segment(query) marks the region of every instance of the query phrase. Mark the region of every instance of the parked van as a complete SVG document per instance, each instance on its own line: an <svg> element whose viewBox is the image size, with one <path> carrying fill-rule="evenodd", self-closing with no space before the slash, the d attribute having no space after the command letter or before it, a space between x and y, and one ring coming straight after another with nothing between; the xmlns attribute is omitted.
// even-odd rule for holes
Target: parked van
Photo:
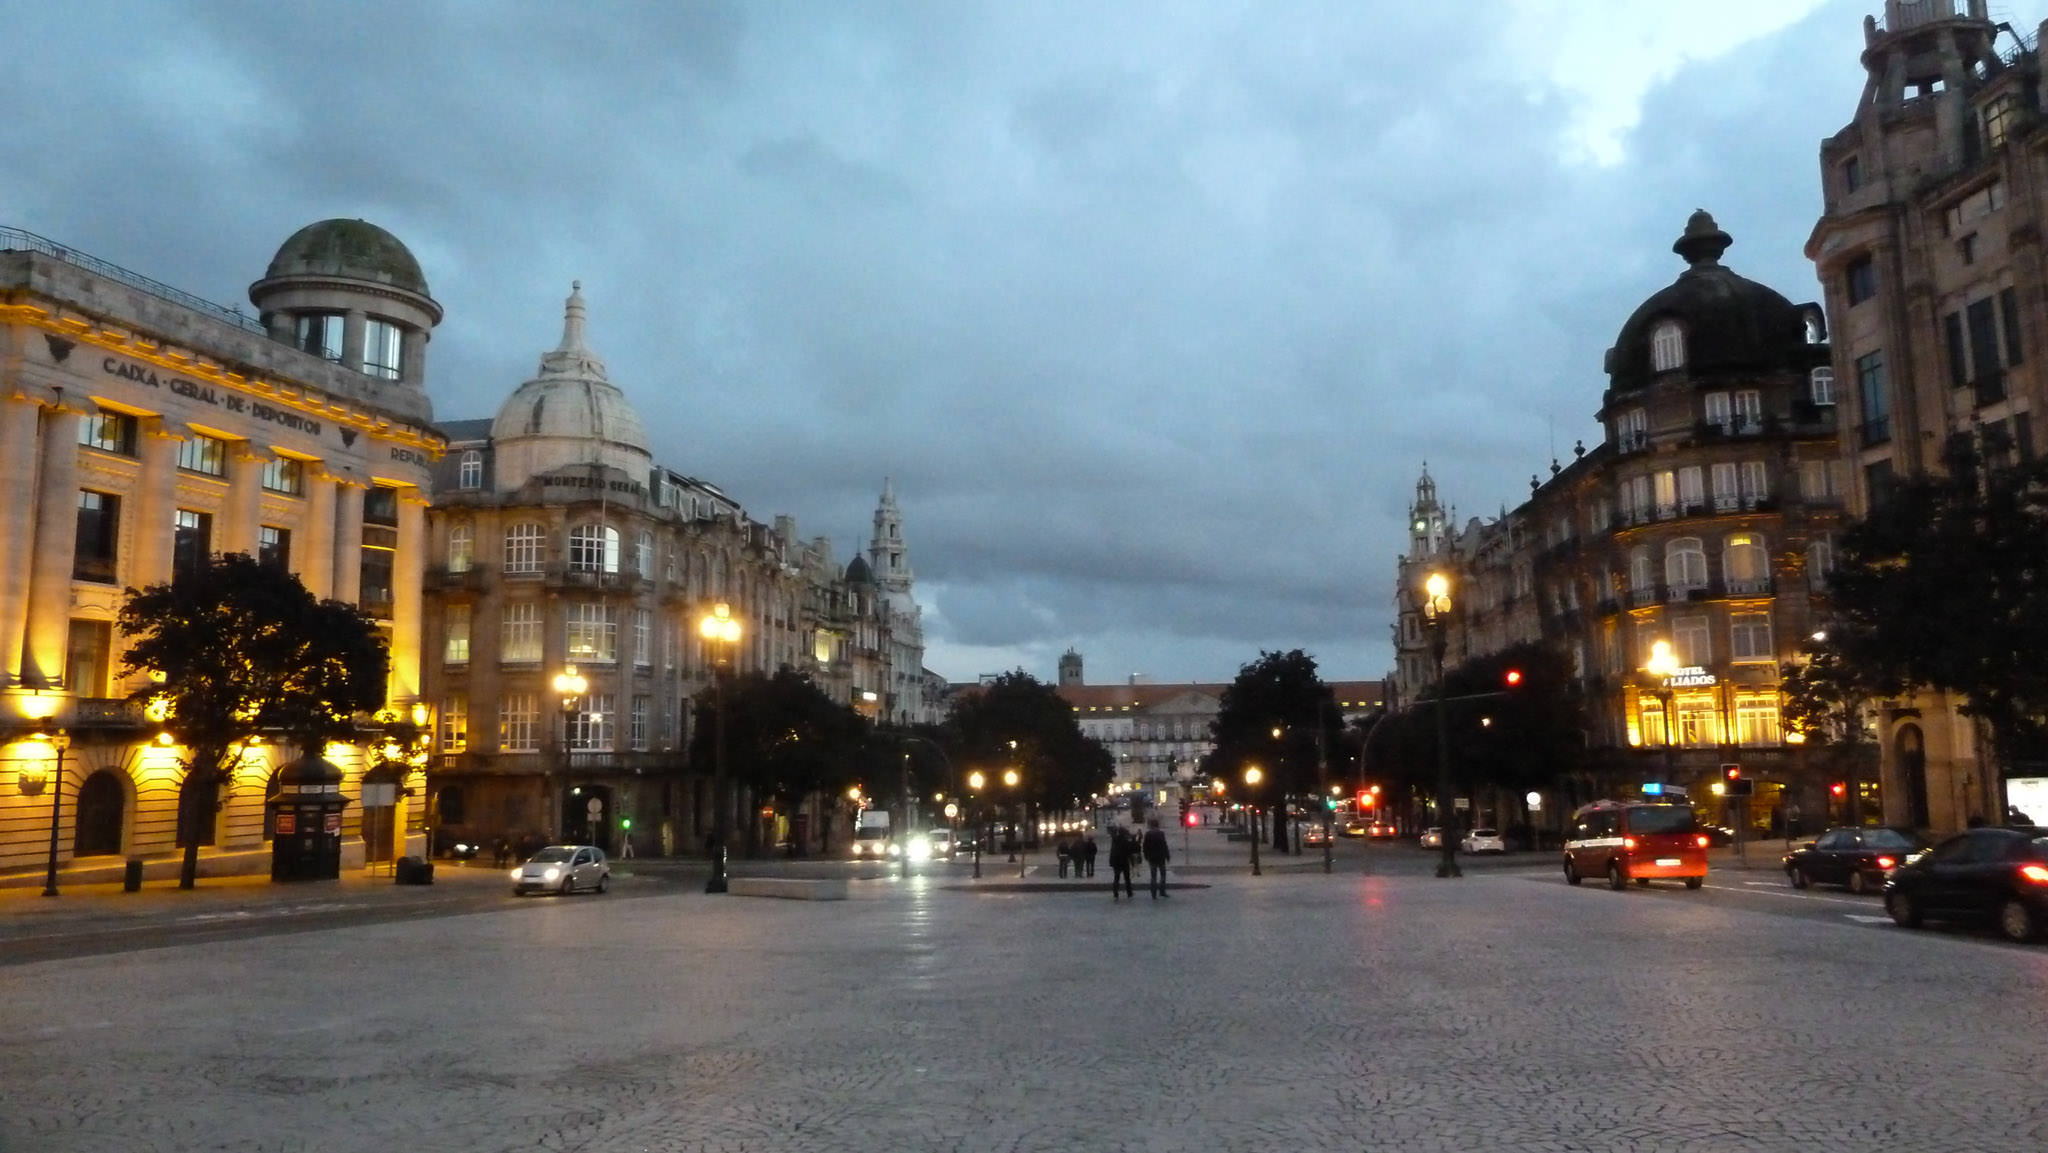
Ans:
<svg viewBox="0 0 2048 1153"><path fill-rule="evenodd" d="M1600 801L1577 809L1566 832L1563 866L1566 882L1577 886L1586 876L1605 877L1611 889L1621 890L1630 879L1645 887L1653 879L1683 879L1688 889L1700 889L1708 870L1707 851L1709 838L1699 827L1692 807L1683 804Z"/></svg>

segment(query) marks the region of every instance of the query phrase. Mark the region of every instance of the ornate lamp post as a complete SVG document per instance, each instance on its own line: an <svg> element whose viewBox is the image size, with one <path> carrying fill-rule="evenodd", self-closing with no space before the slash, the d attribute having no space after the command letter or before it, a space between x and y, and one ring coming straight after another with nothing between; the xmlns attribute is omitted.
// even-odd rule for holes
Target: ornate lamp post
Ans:
<svg viewBox="0 0 2048 1153"><path fill-rule="evenodd" d="M1251 867L1253 876L1262 876L1259 852L1259 844L1261 833L1258 809L1255 802L1258 794L1258 787L1263 778L1263 773L1256 765L1245 768L1244 777L1247 788L1247 807L1250 814L1252 834L1250 838L1251 848Z"/></svg>
<svg viewBox="0 0 2048 1153"><path fill-rule="evenodd" d="M1454 798L1449 756L1445 676L1444 666L1452 604L1449 578L1443 572L1432 572L1425 581L1424 621L1429 637L1436 675L1436 704L1438 772L1437 795L1441 857L1435 875L1440 878L1457 878L1463 874L1457 862L1451 815Z"/></svg>
<svg viewBox="0 0 2048 1153"><path fill-rule="evenodd" d="M986 783L985 775L978 770L970 773L968 780L970 792L970 821L974 826L973 879L981 879L981 849L984 830L980 816L980 794Z"/></svg>
<svg viewBox="0 0 2048 1153"><path fill-rule="evenodd" d="M725 681L730 674L731 649L742 637L741 623L732 616L728 603L720 602L700 622L700 634L710 645L714 653L714 815L712 844L710 850L710 873L705 893L724 893L729 890L726 867L731 805L725 751Z"/></svg>
<svg viewBox="0 0 2048 1153"><path fill-rule="evenodd" d="M574 665L568 665L552 679L552 686L559 699L560 710L559 767L562 783L560 789L549 783L548 811L554 818L550 835L552 840L561 841L566 837L566 818L560 793L565 790L572 770L571 745L571 718L579 701L588 690L588 683Z"/></svg>
<svg viewBox="0 0 2048 1153"><path fill-rule="evenodd" d="M1025 873L1025 864L1022 859L1023 837L1024 833L1021 820L1017 818L1017 787L1022 779L1017 769L1009 769L1004 772L1003 782L1009 791L1013 835L1011 841L1013 849L1010 860L1020 863L1020 879Z"/></svg>
<svg viewBox="0 0 2048 1153"><path fill-rule="evenodd" d="M1657 681L1656 693L1662 705L1665 783L1670 784L1675 771L1675 745L1676 737L1674 697L1670 681L1680 667L1677 657L1669 641L1660 639L1654 642L1644 670Z"/></svg>

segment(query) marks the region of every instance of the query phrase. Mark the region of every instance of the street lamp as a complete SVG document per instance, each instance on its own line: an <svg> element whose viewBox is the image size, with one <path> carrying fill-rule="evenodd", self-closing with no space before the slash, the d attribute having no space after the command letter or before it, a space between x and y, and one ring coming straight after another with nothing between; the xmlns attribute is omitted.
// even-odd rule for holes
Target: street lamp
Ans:
<svg viewBox="0 0 2048 1153"><path fill-rule="evenodd" d="M1655 691L1660 700L1662 708L1665 770L1665 783L1670 784L1675 771L1675 714L1671 678L1675 676L1680 666L1676 655L1669 641L1661 639L1653 642L1650 655L1645 665L1645 671L1657 680L1658 687Z"/></svg>
<svg viewBox="0 0 2048 1153"><path fill-rule="evenodd" d="M1429 636L1436 674L1436 697L1438 776L1437 801L1441 858L1435 875L1440 878L1455 878L1463 875L1455 857L1456 847L1450 815L1454 798L1449 757L1445 675L1444 666L1452 604L1449 579L1443 572L1432 572L1425 581L1424 622Z"/></svg>
<svg viewBox="0 0 2048 1153"><path fill-rule="evenodd" d="M726 865L731 805L725 751L725 681L730 671L731 649L741 638L742 630L739 620L732 617L728 603L719 602L700 621L700 634L710 645L714 654L713 682L714 690L714 816L712 844L710 850L710 873L705 893L724 893L728 891Z"/></svg>
<svg viewBox="0 0 2048 1153"><path fill-rule="evenodd" d="M1251 867L1254 876L1262 875L1259 854L1259 844L1261 832L1259 817L1259 811L1255 802L1258 794L1258 786L1263 778L1263 772L1255 765L1247 767L1244 772L1244 778L1247 789L1247 802L1251 823Z"/></svg>
<svg viewBox="0 0 2048 1153"><path fill-rule="evenodd" d="M974 825L973 879L981 879L981 850L984 831L980 818L980 794L986 783L985 775L978 770L970 773L968 780L970 791L970 820Z"/></svg>
<svg viewBox="0 0 2048 1153"><path fill-rule="evenodd" d="M566 789L572 766L570 751L570 720L578 702L588 690L588 683L574 665L568 665L552 679L552 686L560 701L560 772L563 779L562 789ZM549 783L548 810L555 815L552 837L558 841L566 838L566 818L558 788Z"/></svg>
<svg viewBox="0 0 2048 1153"><path fill-rule="evenodd" d="M1020 863L1020 877L1024 876L1024 868L1021 859L1023 832L1021 821L1017 818L1017 808L1016 790L1022 778L1016 769L1009 769L1004 772L1003 781L1009 792L1012 826L1012 835L1010 839L1011 853L1008 861Z"/></svg>

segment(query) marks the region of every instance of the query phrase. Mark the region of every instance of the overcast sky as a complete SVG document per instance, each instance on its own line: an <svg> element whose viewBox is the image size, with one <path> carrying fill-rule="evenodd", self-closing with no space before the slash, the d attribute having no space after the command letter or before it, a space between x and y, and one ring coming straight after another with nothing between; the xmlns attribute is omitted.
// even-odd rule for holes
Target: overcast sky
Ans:
<svg viewBox="0 0 2048 1153"><path fill-rule="evenodd" d="M1391 666L1392 578L1415 480L1425 461L1463 519L1525 500L1530 476L1597 436L1602 357L1628 313L1682 270L1670 247L1693 208L1706 207L1736 240L1724 263L1802 303L1820 295L1801 248L1819 209L1817 145L1849 120L1861 87L1862 20L1881 0L1573 0L885 3L143 2L1 3L0 219L211 299L239 304L288 234L324 217L362 217L411 247L447 315L429 347L430 392L439 418L489 417L557 340L570 280L583 281L591 344L644 417L661 463L720 485L763 521L787 513L850 560L886 477L895 479L927 624L927 666L956 681L1019 667L1050 680L1060 651L1080 649L1091 680L1226 681L1262 650L1308 649L1329 679L1378 678Z"/></svg>

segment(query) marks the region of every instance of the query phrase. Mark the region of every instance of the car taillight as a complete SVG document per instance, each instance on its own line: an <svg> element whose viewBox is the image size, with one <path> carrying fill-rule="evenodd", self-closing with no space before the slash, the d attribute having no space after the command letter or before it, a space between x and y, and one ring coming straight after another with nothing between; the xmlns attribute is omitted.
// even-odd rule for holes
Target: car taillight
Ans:
<svg viewBox="0 0 2048 1153"><path fill-rule="evenodd" d="M2029 881L2040 884L2048 884L2048 868L2038 864L2029 864L2022 867L2019 871L2021 877Z"/></svg>
<svg viewBox="0 0 2048 1153"><path fill-rule="evenodd" d="M1623 843L1624 850L1634 850L1638 843L1635 837L1625 837Z"/></svg>
<svg viewBox="0 0 2048 1153"><path fill-rule="evenodd" d="M1896 863L1894 858L1887 856L1878 856L1875 862L1878 868L1888 870L1894 868Z"/></svg>
<svg viewBox="0 0 2048 1153"><path fill-rule="evenodd" d="M1697 847L1704 849L1709 847L1710 841L1709 837L1705 835L1700 835L1696 837Z"/></svg>

